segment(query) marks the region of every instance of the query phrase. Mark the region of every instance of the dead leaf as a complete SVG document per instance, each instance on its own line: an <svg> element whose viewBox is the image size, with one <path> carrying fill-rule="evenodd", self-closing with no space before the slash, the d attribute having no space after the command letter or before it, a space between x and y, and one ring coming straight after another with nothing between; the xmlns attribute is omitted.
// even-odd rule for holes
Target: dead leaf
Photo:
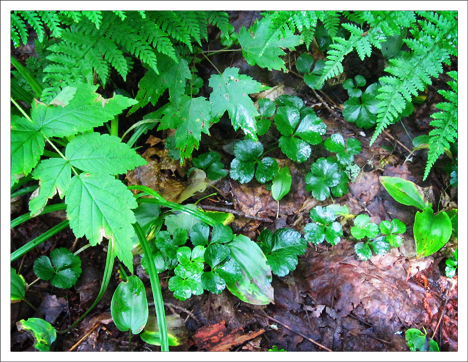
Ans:
<svg viewBox="0 0 468 362"><path fill-rule="evenodd" d="M45 320L50 323L53 324L61 313L66 309L68 304L66 300L62 297L58 298L54 295L50 295L49 293L45 293L42 301L38 308L38 310L45 316Z"/></svg>

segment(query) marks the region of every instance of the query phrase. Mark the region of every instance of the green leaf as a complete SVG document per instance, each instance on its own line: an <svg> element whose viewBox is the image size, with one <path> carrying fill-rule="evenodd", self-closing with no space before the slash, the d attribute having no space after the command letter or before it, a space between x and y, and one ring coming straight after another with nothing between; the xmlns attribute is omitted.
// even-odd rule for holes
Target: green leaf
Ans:
<svg viewBox="0 0 468 362"><path fill-rule="evenodd" d="M231 164L230 177L235 180L239 181L241 183L245 183L249 182L253 179L255 172L255 162L247 162L241 161L236 158L232 160Z"/></svg>
<svg viewBox="0 0 468 362"><path fill-rule="evenodd" d="M271 121L267 118L262 118L257 121L257 132L258 136L262 136L266 134L270 128L271 126Z"/></svg>
<svg viewBox="0 0 468 362"><path fill-rule="evenodd" d="M24 278L21 274L17 274L15 269L11 267L10 282L11 287L10 294L10 299L12 303L14 303L23 300L25 296L26 290L26 283Z"/></svg>
<svg viewBox="0 0 468 362"><path fill-rule="evenodd" d="M297 58L296 65L297 70L302 73L309 73L314 62L314 58L310 55L306 53L303 53Z"/></svg>
<svg viewBox="0 0 468 362"><path fill-rule="evenodd" d="M325 147L328 151L336 153L341 152L345 150L345 141L342 135L336 133L331 135L331 137L326 140L324 144Z"/></svg>
<svg viewBox="0 0 468 362"><path fill-rule="evenodd" d="M16 323L16 325L19 331L25 331L32 335L34 339L34 348L40 351L50 351L51 344L56 340L56 331L51 324L46 321L42 319L36 318L30 318L27 320L22 320Z"/></svg>
<svg viewBox="0 0 468 362"><path fill-rule="evenodd" d="M194 225L191 232L190 233L190 239L194 246L201 245L208 245L209 234L210 230L209 231L209 226L203 223L199 223Z"/></svg>
<svg viewBox="0 0 468 362"><path fill-rule="evenodd" d="M175 214L167 216L165 219L165 223L168 232L172 234L178 229L183 229L190 232L195 225L202 221L197 217L192 215L185 212L176 212ZM198 210L197 206L193 204L188 204L184 206L195 211Z"/></svg>
<svg viewBox="0 0 468 362"><path fill-rule="evenodd" d="M389 194L398 202L402 204L410 206L414 206L422 210L424 210L428 205L424 202L423 195L417 190L415 185L413 182L402 179L398 177L381 176L380 181Z"/></svg>
<svg viewBox="0 0 468 362"><path fill-rule="evenodd" d="M432 209L428 207L421 212L416 212L413 232L416 245L416 251L418 258L431 255L441 249L448 241L452 233L452 227L450 219L445 212L440 212L435 216Z"/></svg>
<svg viewBox="0 0 468 362"><path fill-rule="evenodd" d="M203 293L203 285L202 281L203 267L203 262L189 261L188 262L177 266L174 271L176 275L169 279L168 288L174 292L174 297L180 300L186 300L192 295L199 295ZM185 254L182 260L186 261Z"/></svg>
<svg viewBox="0 0 468 362"><path fill-rule="evenodd" d="M298 109L294 106L280 106L277 110L274 120L277 128L280 133L284 136L288 137L293 135L300 121L300 113Z"/></svg>
<svg viewBox="0 0 468 362"><path fill-rule="evenodd" d="M29 209L32 216L40 214L47 203L48 199L50 199L58 192L61 198L68 191L71 180L71 169L70 164L68 161L61 158L50 158L42 161L35 169L33 173L33 178L40 180L39 183L40 187L32 194L29 204Z"/></svg>
<svg viewBox="0 0 468 362"><path fill-rule="evenodd" d="M58 249L54 249L50 254L50 259L46 256L42 256L36 259L34 263L33 269L36 276L44 280L50 280L52 285L59 288L66 289L72 287L77 281L82 272L81 267L81 261L79 257L75 255L65 248L60 248Z"/></svg>
<svg viewBox="0 0 468 362"><path fill-rule="evenodd" d="M284 94L280 96L274 100L279 107L286 106L288 106L297 108L297 110L301 111L304 107L304 101L300 98L297 96L293 96ZM313 110L310 107L309 110Z"/></svg>
<svg viewBox="0 0 468 362"><path fill-rule="evenodd" d="M270 157L266 157L264 158L258 162L257 169L255 175L255 177L259 183L265 183L272 180L278 173L279 172L279 168L278 164L276 160Z"/></svg>
<svg viewBox="0 0 468 362"><path fill-rule="evenodd" d="M82 83L76 85L71 88L76 88L76 92L74 96L65 107L59 106L46 106L45 104L37 102L33 105L31 116L42 132L47 137L65 137L90 130L94 127L102 126L106 122L113 119L125 109L137 102L132 99L117 95L109 99L105 99L94 91L99 87ZM61 92L68 92L66 89Z"/></svg>
<svg viewBox="0 0 468 362"><path fill-rule="evenodd" d="M279 145L281 149L286 155L287 157L296 162L301 163L306 161L310 157L311 153L311 149L310 145L306 142L298 138L292 137L288 137L282 136L279 140Z"/></svg>
<svg viewBox="0 0 468 362"><path fill-rule="evenodd" d="M244 162L253 162L257 161L262 154L264 149L262 144L260 142L256 142L251 140L243 140L239 142L234 146L234 154L237 159Z"/></svg>
<svg viewBox="0 0 468 362"><path fill-rule="evenodd" d="M195 167L201 169L205 171L208 179L212 180L216 180L226 176L228 172L224 169L224 165L221 162L221 158L220 154L214 151L210 151L210 152L202 154L192 160Z"/></svg>
<svg viewBox="0 0 468 362"><path fill-rule="evenodd" d="M381 236L369 242L369 243L373 250L377 255L382 255L389 251L390 249L390 245L387 239L387 237L383 236Z"/></svg>
<svg viewBox="0 0 468 362"><path fill-rule="evenodd" d="M218 265L213 271L220 276L227 283L235 283L243 277L239 263L231 257L224 262Z"/></svg>
<svg viewBox="0 0 468 362"><path fill-rule="evenodd" d="M327 226L333 222L336 218L336 214L331 208L327 207L323 208L322 206L317 206L310 210L310 218L314 221L325 226Z"/></svg>
<svg viewBox="0 0 468 362"><path fill-rule="evenodd" d="M158 130L172 129L176 129L175 138L175 144L176 148L180 149L180 156L182 160L187 157L190 157L194 149L198 149L202 133L209 134L210 121L212 121L211 110L211 104L203 97L192 98L184 94L177 103L171 102L164 112L164 116L161 120Z"/></svg>
<svg viewBox="0 0 468 362"><path fill-rule="evenodd" d="M342 178L336 161L331 158L321 158L311 165L311 172L308 173L305 178L307 191L311 191L313 196L320 201L326 200L325 199L330 196L330 188L339 184Z"/></svg>
<svg viewBox="0 0 468 362"><path fill-rule="evenodd" d="M356 244L355 245L355 253L357 254L358 258L364 261L369 260L372 256L372 252L368 244L366 243L360 242Z"/></svg>
<svg viewBox="0 0 468 362"><path fill-rule="evenodd" d="M379 94L378 90L380 86L377 82L368 87L364 93L363 93L361 98L353 97L346 101L344 103L343 115L346 121L356 123L357 126L361 128L370 128L376 124L377 113L380 100L375 97Z"/></svg>
<svg viewBox="0 0 468 362"><path fill-rule="evenodd" d="M394 234L401 234L406 232L406 225L398 219L393 219L391 222L384 220L378 225L382 234L386 235L388 241L391 247L398 247L402 245L403 239L399 236Z"/></svg>
<svg viewBox="0 0 468 362"><path fill-rule="evenodd" d="M341 240L342 235L343 237L343 232L341 224L337 222L333 222L332 224L326 227L325 236L326 241L333 245L337 245Z"/></svg>
<svg viewBox="0 0 468 362"><path fill-rule="evenodd" d="M271 24L271 17L264 17L259 21L257 20L248 30L243 26L239 33L239 44L241 45L243 54L248 64L252 66L256 64L261 67L265 67L269 69L281 70L286 68L284 62L280 57L285 54L281 48L293 48L300 44L300 37L289 32L285 38L282 37L282 33Z"/></svg>
<svg viewBox="0 0 468 362"><path fill-rule="evenodd" d="M379 227L374 223L370 222L370 217L365 214L361 214L356 217L354 221L355 226L351 228L351 234L357 239L361 239L365 237L372 238L376 237L379 233Z"/></svg>
<svg viewBox="0 0 468 362"><path fill-rule="evenodd" d="M276 110L276 106L274 102L267 98L262 98L257 101L259 108L260 113L262 117L268 118L273 116L274 115Z"/></svg>
<svg viewBox="0 0 468 362"><path fill-rule="evenodd" d="M279 201L290 191L292 183L292 179L290 171L288 167L284 166L278 173L276 177L273 179L271 191L272 191L272 197L277 201Z"/></svg>
<svg viewBox="0 0 468 362"><path fill-rule="evenodd" d="M326 133L327 125L317 116L312 109L312 112L305 115L302 119L294 135L299 137L308 143L312 145L316 145L322 143L322 137L320 137Z"/></svg>
<svg viewBox="0 0 468 362"><path fill-rule="evenodd" d="M212 244L207 247L205 254L205 259L208 265L212 268L214 268L219 264L226 260L230 255L230 249L226 246L222 244Z"/></svg>
<svg viewBox="0 0 468 362"><path fill-rule="evenodd" d="M254 93L259 93L262 89L262 85L248 76L238 74L239 68L226 68L222 75L214 75L210 76L209 85L214 90L210 95L210 102L212 105L212 116L220 118L227 110L233 126L236 131L240 127L248 137L257 140L256 131L256 125L255 118L259 115L255 107L253 102L248 95Z"/></svg>
<svg viewBox="0 0 468 362"><path fill-rule="evenodd" d="M67 215L70 220L70 225L76 237L86 236L93 246L101 241L104 236L110 240L110 244L115 250L117 256L132 272L133 268L133 260L131 239L134 234L132 224L136 221L132 210L138 206L131 191L127 189L123 183L111 176L83 174L73 177L65 199L67 206Z"/></svg>
<svg viewBox="0 0 468 362"><path fill-rule="evenodd" d="M286 228L279 228L271 236L269 235L270 231L266 229L261 233L259 239L262 243L258 244L266 256L268 265L270 265L273 273L281 277L285 276L291 271L295 270L298 260L297 256L303 254L307 247L307 243L301 236L299 232ZM262 242L265 237L267 239L265 243Z"/></svg>
<svg viewBox="0 0 468 362"><path fill-rule="evenodd" d="M148 303L144 284L136 275L132 275L125 281L120 283L114 292L111 303L111 314L114 322L118 329L125 332L131 330L133 334L137 334L141 332L145 326L148 320Z"/></svg>
<svg viewBox="0 0 468 362"><path fill-rule="evenodd" d="M424 333L417 329L411 328L406 331L405 336L408 346L412 352L419 351L423 352L430 351L439 351L437 343L428 337L426 332Z"/></svg>
<svg viewBox="0 0 468 362"><path fill-rule="evenodd" d="M265 305L274 301L273 290L271 283L272 278L270 266L267 265L267 259L257 244L245 236L241 235L235 237L233 241L227 245L231 251L231 257L239 264L242 277L234 283L228 283L227 287L229 291L243 301L251 304L260 305Z"/></svg>
<svg viewBox="0 0 468 362"><path fill-rule="evenodd" d="M185 323L183 319L177 314L174 314L166 316L166 320L168 336L168 340L169 346L178 346L185 342L187 333L185 327ZM140 335L141 339L145 342L149 344L156 345L161 345L161 338L158 325L156 315L150 315L143 331Z"/></svg>
<svg viewBox="0 0 468 362"><path fill-rule="evenodd" d="M310 242L316 245L322 243L325 239L325 226L318 224L313 222L308 224L304 227L304 237L307 242Z"/></svg>
<svg viewBox="0 0 468 362"><path fill-rule="evenodd" d="M71 165L80 169L85 172L100 174L108 174L113 175L122 174L139 166L147 164L147 162L125 143L121 142L120 138L106 134L93 133L90 133L74 137L67 146L65 153L66 158L70 161Z"/></svg>
<svg viewBox="0 0 468 362"><path fill-rule="evenodd" d="M211 244L220 243L227 243L233 240L234 236L232 230L229 226L221 224L216 224L213 228L212 232L211 243Z"/></svg>
<svg viewBox="0 0 468 362"><path fill-rule="evenodd" d="M33 123L24 118L12 115L11 122L11 186L22 177L28 175L37 164L41 156L44 152L45 142L45 138L40 132L40 127L35 123Z"/></svg>
<svg viewBox="0 0 468 362"><path fill-rule="evenodd" d="M222 292L226 287L226 283L224 279L219 275L211 271L207 272L203 272L201 279L203 286L204 289L214 294L218 294Z"/></svg>

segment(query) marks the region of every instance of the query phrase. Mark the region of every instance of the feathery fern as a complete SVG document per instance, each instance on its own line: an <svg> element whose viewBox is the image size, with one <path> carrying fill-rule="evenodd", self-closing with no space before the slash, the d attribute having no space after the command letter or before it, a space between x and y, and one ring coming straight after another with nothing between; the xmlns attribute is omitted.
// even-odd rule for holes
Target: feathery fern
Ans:
<svg viewBox="0 0 468 362"><path fill-rule="evenodd" d="M380 81L386 84L379 89L380 94L376 97L381 101L378 106L377 126L370 143L371 146L383 130L391 124L398 121L407 103L411 101L413 96L417 96L419 91L423 91L425 86L432 84L431 77L437 77L443 72L442 63L450 64L450 55L457 55L457 31L458 23L456 19L456 12L447 12L440 14L433 12L420 12L419 15L426 18L418 21L420 28L416 27L410 30L413 38L404 40L411 51L400 57L391 59L390 66L384 70L392 75L381 77Z"/></svg>
<svg viewBox="0 0 468 362"><path fill-rule="evenodd" d="M432 167L439 156L443 154L445 149L450 149L450 143L454 143L457 141L458 117L458 93L457 72L455 71L446 73L455 80L447 82L453 90L451 91L439 90L439 93L446 98L450 102L444 102L437 104L437 108L442 111L431 115L434 120L429 124L435 128L429 132L430 139L428 144L429 146L428 159L423 180L427 178Z"/></svg>

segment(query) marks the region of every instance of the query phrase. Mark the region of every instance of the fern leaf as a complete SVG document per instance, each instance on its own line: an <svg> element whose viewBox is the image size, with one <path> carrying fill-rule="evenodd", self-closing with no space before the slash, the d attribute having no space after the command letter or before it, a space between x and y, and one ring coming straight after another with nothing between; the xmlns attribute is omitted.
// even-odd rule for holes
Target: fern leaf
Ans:
<svg viewBox="0 0 468 362"><path fill-rule="evenodd" d="M435 128L429 133L430 139L428 144L429 146L428 159L425 170L423 180L427 178L431 169L439 156L443 154L445 149L450 149L450 144L456 142L457 138L458 124L458 93L457 72L449 72L448 74L456 81L447 83L452 87L452 91L447 91L441 90L438 92L451 102L445 102L439 103L436 107L442 111L431 115L434 120L429 124Z"/></svg>
<svg viewBox="0 0 468 362"><path fill-rule="evenodd" d="M125 20L127 16L124 11L113 11L114 15L115 14L123 21Z"/></svg>
<svg viewBox="0 0 468 362"><path fill-rule="evenodd" d="M218 27L221 31L222 33L227 34L228 34L232 26L229 22L229 15L225 12L214 11L212 12L207 12L207 15L208 23Z"/></svg>
<svg viewBox="0 0 468 362"><path fill-rule="evenodd" d="M36 31L38 38L39 41L42 42L44 38L44 27L42 22L36 11L22 11L21 14L23 17L33 28Z"/></svg>
<svg viewBox="0 0 468 362"><path fill-rule="evenodd" d="M170 11L161 12L153 13L153 16L160 26L161 29L176 40L181 42L185 44L189 48L192 53L193 51L191 43L191 39L190 35L185 28L182 27L179 16L175 13Z"/></svg>
<svg viewBox="0 0 468 362"><path fill-rule="evenodd" d="M336 35L340 21L340 18L341 12L337 11L324 11L319 13L319 18L322 22L323 23L325 28L328 32L333 39Z"/></svg>
<svg viewBox="0 0 468 362"><path fill-rule="evenodd" d="M13 12L11 15L12 26L11 33L16 46L20 46L20 39L23 44L26 44L27 42L28 37L28 33L26 25L16 12Z"/></svg>
<svg viewBox="0 0 468 362"><path fill-rule="evenodd" d="M117 71L122 77L125 81L127 75L129 71L129 67L127 66L127 62L123 54L119 48L109 38L103 37L100 42L101 50L104 56L104 59L110 63Z"/></svg>
<svg viewBox="0 0 468 362"><path fill-rule="evenodd" d="M51 31L51 36L56 37L60 37L62 33L62 29L59 27L60 23L60 20L55 11L38 11L38 13L42 20L48 27Z"/></svg>
<svg viewBox="0 0 468 362"><path fill-rule="evenodd" d="M83 11L82 14L91 21L95 25L97 29L99 29L102 21L102 12L100 11Z"/></svg>

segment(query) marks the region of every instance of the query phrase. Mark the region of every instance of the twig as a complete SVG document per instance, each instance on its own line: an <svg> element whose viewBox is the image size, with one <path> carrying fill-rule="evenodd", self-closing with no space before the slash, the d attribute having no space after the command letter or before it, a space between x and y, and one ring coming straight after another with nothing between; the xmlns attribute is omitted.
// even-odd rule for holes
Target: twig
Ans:
<svg viewBox="0 0 468 362"><path fill-rule="evenodd" d="M178 309L181 310L186 313L199 324L201 324L197 317L190 311L182 307L175 305L171 303L163 303L170 308Z"/></svg>
<svg viewBox="0 0 468 362"><path fill-rule="evenodd" d="M390 342L389 342L376 337L370 334L361 333L358 335L367 336L373 338L383 343L391 345L394 343Z"/></svg>
<svg viewBox="0 0 468 362"><path fill-rule="evenodd" d="M396 139L390 134L386 131L383 131L383 133L389 137L397 143L406 150L410 153L411 153L413 152L402 143L398 140Z"/></svg>
<svg viewBox="0 0 468 362"><path fill-rule="evenodd" d="M333 351L310 338L306 336L300 332L295 330L291 328L285 324L272 317L268 316L265 312L264 315L264 316L269 319L275 322L276 323L280 324L287 329L297 334L311 342L316 345L330 352L332 352Z"/></svg>
<svg viewBox="0 0 468 362"><path fill-rule="evenodd" d="M332 116L337 117L338 117L337 113L329 107L328 102L327 104L319 94L312 88L312 90L317 98L323 103L329 112L330 112Z"/></svg>
<svg viewBox="0 0 468 362"><path fill-rule="evenodd" d="M76 344L69 349L69 351L72 351L88 337L101 323L99 321L95 326L84 335Z"/></svg>
<svg viewBox="0 0 468 362"><path fill-rule="evenodd" d="M446 294L445 300L441 315L440 316L434 332L432 338L433 340L435 336L440 325L442 319L445 313L447 304L450 298L448 296L451 291L453 288L454 284L452 284L451 287Z"/></svg>
<svg viewBox="0 0 468 362"><path fill-rule="evenodd" d="M204 205L197 205L200 207L205 210L223 212L227 213L231 213L240 217L250 219L256 220L264 222L272 223L273 221L267 218L265 218L254 216L246 215L245 213L235 210L224 208L214 206Z"/></svg>

